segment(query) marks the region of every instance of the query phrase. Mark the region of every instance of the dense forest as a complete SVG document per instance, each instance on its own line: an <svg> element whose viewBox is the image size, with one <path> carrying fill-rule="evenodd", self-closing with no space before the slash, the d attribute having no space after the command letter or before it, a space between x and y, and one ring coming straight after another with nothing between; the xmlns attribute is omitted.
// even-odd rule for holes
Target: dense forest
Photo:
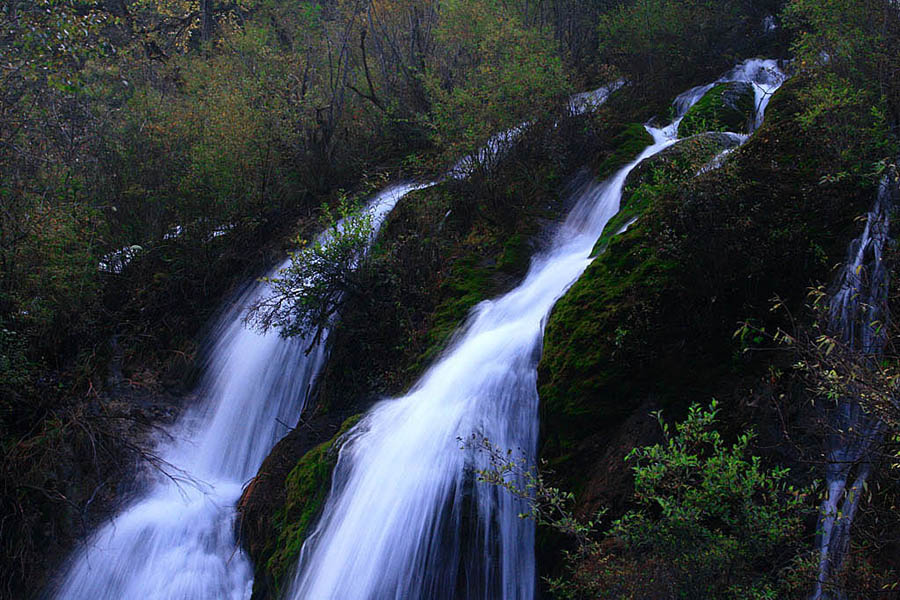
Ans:
<svg viewBox="0 0 900 600"><path fill-rule="evenodd" d="M461 474L436 501L428 531L397 574L387 569L361 598L900 598L900 354L896 348L900 285L895 220L900 194L900 4L891 0L3 0L0 20L0 598L95 597L66 591L72 558L98 544L94 534L160 480L203 489L163 448L181 434L181 418L204 412L223 320L235 309L240 327L299 347L281 358L312 366L276 434L227 506L225 572L239 578L232 554L249 564L243 593L146 590L147 598L340 598L308 582L341 511L340 494L356 485L357 456L396 400L426 396L491 311L504 309L556 253L584 198L619 186L620 202L588 240L588 255L535 319L537 335L509 377L538 402L529 440L489 436L487 421L446 435ZM488 355L443 387L463 389L497 366ZM387 190L396 204L375 220L363 207ZM508 568L507 530L528 556ZM445 468L444 459L421 453L424 470ZM238 307L257 280L269 291ZM525 313L544 300L529 297L508 311ZM246 440L216 440L224 457ZM484 400L497 406L509 399L492 387ZM374 497L366 499L374 522L383 516Z"/></svg>

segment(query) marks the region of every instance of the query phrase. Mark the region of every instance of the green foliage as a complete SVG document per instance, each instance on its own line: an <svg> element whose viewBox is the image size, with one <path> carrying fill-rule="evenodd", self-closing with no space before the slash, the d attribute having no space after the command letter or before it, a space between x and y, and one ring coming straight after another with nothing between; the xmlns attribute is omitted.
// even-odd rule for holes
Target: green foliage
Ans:
<svg viewBox="0 0 900 600"><path fill-rule="evenodd" d="M879 101L870 91L857 88L847 80L829 72L820 75L803 93L804 110L796 115L802 129L815 133L822 138L835 161L833 171L826 176L830 179L842 178L851 173L857 176L877 175L877 163L892 159L897 148L896 140L891 134L883 101Z"/></svg>
<svg viewBox="0 0 900 600"><path fill-rule="evenodd" d="M631 551L648 554L671 570L676 596L694 598L775 597L778 579L776 572L760 565L785 565L796 553L804 517L809 511L805 504L809 489L796 489L790 485L787 468L764 469L760 458L749 455L754 432L742 433L733 444L727 446L715 427L719 410L714 400L707 410L692 404L685 420L676 424L674 433L657 413L665 440L663 444L634 449L626 459L634 462L635 489L634 499L638 507L613 524L612 533L626 542Z"/></svg>
<svg viewBox="0 0 900 600"><path fill-rule="evenodd" d="M555 50L552 40L538 29L527 26L501 2L494 0L451 0L443 3L441 21L436 34L438 41L445 45L444 54L426 72L426 84L432 99L432 137L450 160L474 153L496 133L519 126L560 106L569 88L561 59ZM489 152L480 157L480 167L490 171L501 153Z"/></svg>
<svg viewBox="0 0 900 600"><path fill-rule="evenodd" d="M322 222L326 232L310 244L300 238L296 242L302 249L290 253L290 265L280 270L277 277L265 279L270 285L268 293L251 307L249 319L263 330L276 326L283 336L313 336L312 346L318 340L324 330L332 325L336 315L349 296L366 294L363 272L367 269L367 248L374 235L372 212L354 207L344 197L339 204L335 215L326 204L323 208Z"/></svg>
<svg viewBox="0 0 900 600"><path fill-rule="evenodd" d="M751 46L766 7L761 3L753 3L742 0L638 0L621 4L601 16L598 23L599 59L616 67L630 82L659 92L670 93L672 84L676 82L683 85L690 72L685 70L686 64L697 70L722 68L736 56Z"/></svg>
<svg viewBox="0 0 900 600"><path fill-rule="evenodd" d="M900 18L891 0L791 0L784 5L783 16L787 24L795 30L795 40L792 48L801 62L801 68L819 71L830 71L843 78L872 89L884 84L883 91L888 94L896 92L896 87L888 80L896 71L898 64L895 42L900 30Z"/></svg>
<svg viewBox="0 0 900 600"><path fill-rule="evenodd" d="M678 129L678 137L687 137L691 135L712 131L727 131L739 133L749 133L749 127L755 116L755 96L751 85L744 83L724 83L716 86L708 92L690 109L681 122Z"/></svg>
<svg viewBox="0 0 900 600"><path fill-rule="evenodd" d="M900 58L896 50L900 41L900 15L890 0L828 0L824 1L792 0L784 7L784 19L796 34L792 48L798 58L801 68L813 82L804 91L804 105L797 118L806 131L818 131L835 161L834 169L828 176L833 178L870 173L878 161L895 159L897 150L897 140L890 132L890 124L900 119Z"/></svg>
<svg viewBox="0 0 900 600"><path fill-rule="evenodd" d="M525 272L529 264L531 256L531 246L526 235L517 233L510 236L505 242L502 254L498 258L497 269L513 274Z"/></svg>
<svg viewBox="0 0 900 600"><path fill-rule="evenodd" d="M25 355L27 345L18 332L6 328L0 320L0 398L0 419L5 420L5 414L12 410L12 400L18 392L25 390L31 378L33 366Z"/></svg>
<svg viewBox="0 0 900 600"><path fill-rule="evenodd" d="M474 445L489 455L490 467L479 472L480 481L501 487L527 502L528 510L520 516L572 538L574 549L563 551L566 574L546 580L553 596L571 600L605 598L791 598L804 591L816 561L802 552L803 520L813 511L807 502L811 489L791 486L788 468L766 468L759 457L750 455L755 434L750 430L739 435L733 444L727 444L717 429L719 407L714 400L707 410L692 404L684 421L676 424L673 431L657 412L664 442L632 449L625 460L633 462L634 481L633 507L601 534L599 523L606 511L601 510L594 521L575 517L575 495L547 484L547 473L536 472L526 461L473 436Z"/></svg>
<svg viewBox="0 0 900 600"><path fill-rule="evenodd" d="M542 419L553 432L551 444L562 454L569 452L573 444L593 422L615 418L630 409L626 398L632 393L633 384L622 376L629 369L623 364L646 351L646 335L656 335L648 310L678 286L678 263L655 250L651 242L649 224L642 219L623 233L616 235L627 223L649 211L660 210L666 198L677 193L718 151L734 142L722 136L712 134L684 140L643 163L633 171L626 182L621 211L607 224L593 251L597 258L554 308L547 326L540 370L539 390L542 402Z"/></svg>

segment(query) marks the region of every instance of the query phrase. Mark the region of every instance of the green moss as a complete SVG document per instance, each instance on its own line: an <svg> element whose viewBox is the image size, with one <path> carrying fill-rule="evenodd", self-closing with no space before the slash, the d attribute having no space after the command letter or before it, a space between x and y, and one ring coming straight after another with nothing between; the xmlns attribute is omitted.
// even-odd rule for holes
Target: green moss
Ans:
<svg viewBox="0 0 900 600"><path fill-rule="evenodd" d="M440 295L443 299L438 305L432 315L426 338L426 347L417 360L411 364L409 368L411 373L419 373L438 356L453 333L475 305L488 298L494 286L492 276L495 266L485 266L480 264L481 258L475 253L463 256L455 262L448 277L440 286Z"/></svg>
<svg viewBox="0 0 900 600"><path fill-rule="evenodd" d="M303 544L312 526L320 514L330 488L332 473L336 463L342 437L361 420L362 415L356 415L347 419L342 425L341 429L332 439L317 446L305 454L290 473L285 482L286 499L283 507L275 514L275 522L278 533L275 547L266 564L266 569L279 589L283 583L284 578L296 562Z"/></svg>
<svg viewBox="0 0 900 600"><path fill-rule="evenodd" d="M679 126L678 133L680 138L704 132L717 131L748 132L751 121L755 112L755 95L751 85L743 82L737 83L725 83L717 85L704 95L687 113Z"/></svg>
<svg viewBox="0 0 900 600"><path fill-rule="evenodd" d="M644 305L673 285L674 262L662 259L642 242L645 235L644 227L640 223L612 240L606 252L595 260L554 309L545 332L544 351L540 365L541 377L540 389L542 422L553 434L554 454L568 453L577 441L601 422L627 413L632 407L629 397L633 386L626 376L626 366L620 361L612 360L641 334L636 318Z"/></svg>
<svg viewBox="0 0 900 600"><path fill-rule="evenodd" d="M636 123L631 123L624 126L624 129L613 138L612 146L614 150L599 164L596 170L598 177L603 178L607 177L617 169L627 164L633 160L648 146L653 143L653 138L643 125Z"/></svg>
<svg viewBox="0 0 900 600"><path fill-rule="evenodd" d="M608 222L594 248L593 256L597 256L606 249L611 239L630 223L641 216L656 199L672 193L695 175L698 171L718 154L724 150L735 146L737 142L732 136L716 133L704 133L682 140L642 163L629 176L624 187L621 207L618 213Z"/></svg>
<svg viewBox="0 0 900 600"><path fill-rule="evenodd" d="M527 269L531 255L531 247L527 236L518 233L509 237L504 246L503 252L498 259L497 265L497 269L512 274L522 273Z"/></svg>
<svg viewBox="0 0 900 600"><path fill-rule="evenodd" d="M779 295L792 310L801 311L809 285L831 279L830 265L842 260L848 240L859 233L854 219L870 205L874 193L872 181L822 182L822 177L834 167L821 139L828 133L802 130L796 119L805 83L799 79L788 81L770 103L766 123L723 167L693 178L694 169L714 148L704 148L703 136L697 136L698 148L680 157L660 155L659 162L649 161L627 181L626 215L642 214L640 220L621 235L605 237L608 246L559 302L548 320L539 372L542 432L542 457L554 464L561 486L577 490L590 460L585 454L598 445L587 440L600 439L645 401L683 405L733 388L736 367L746 376L765 369L765 356L748 357L735 367L733 333L740 321L754 319L768 329L790 326L770 310L772 296Z"/></svg>

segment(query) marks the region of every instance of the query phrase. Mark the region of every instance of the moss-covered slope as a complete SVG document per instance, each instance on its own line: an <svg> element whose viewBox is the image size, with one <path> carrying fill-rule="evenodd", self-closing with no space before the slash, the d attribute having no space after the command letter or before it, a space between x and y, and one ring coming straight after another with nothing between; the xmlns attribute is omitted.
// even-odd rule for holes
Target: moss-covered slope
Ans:
<svg viewBox="0 0 900 600"><path fill-rule="evenodd" d="M737 146L738 142L735 136L719 133L703 133L684 139L642 162L628 175L623 191L623 197L619 212L608 222L595 247L594 256L605 250L612 238L642 215L655 198L669 192L675 191L677 187L692 177L720 153Z"/></svg>
<svg viewBox="0 0 900 600"><path fill-rule="evenodd" d="M343 419L333 414L302 422L289 436L281 440L262 466L259 473L248 485L238 505L240 536L256 563L253 598L277 598L297 560L302 545L319 515L330 488L332 474L344 436L360 419L361 415L354 415Z"/></svg>
<svg viewBox="0 0 900 600"><path fill-rule="evenodd" d="M556 307L548 323L539 374L543 456L554 463L565 488L581 490L593 487L584 473L593 469L604 446L600 441L649 398L672 406L707 397L723 380L751 367L739 357L732 335L741 320L752 318L771 323L770 301L777 293L795 308L802 304L808 286L829 280L831 266L840 261L855 230L854 218L866 209L872 197L873 181L862 179L825 183L821 177L835 166L822 154L817 132L802 129L795 118L804 81L798 80L787 83L772 101L766 125L721 168L694 177L690 169L659 170L649 165L630 182L625 211L640 207L644 216L624 233L608 240L608 245Z"/></svg>
<svg viewBox="0 0 900 600"><path fill-rule="evenodd" d="M275 536L269 549L265 572L272 579L274 590L280 590L285 583L285 578L296 564L302 546L321 511L329 490L333 472L344 435L349 429L359 422L361 414L346 420L333 438L318 445L304 455L287 477L285 483L285 503L275 515Z"/></svg>

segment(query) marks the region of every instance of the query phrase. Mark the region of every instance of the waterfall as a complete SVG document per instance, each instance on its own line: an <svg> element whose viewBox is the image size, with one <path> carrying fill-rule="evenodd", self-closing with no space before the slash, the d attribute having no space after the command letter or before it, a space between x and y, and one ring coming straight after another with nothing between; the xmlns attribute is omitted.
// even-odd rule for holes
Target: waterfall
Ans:
<svg viewBox="0 0 900 600"><path fill-rule="evenodd" d="M820 554L818 576L812 599L846 597L842 592L829 586L833 576L839 573L849 547L851 526L863 492L863 487L872 471L871 450L881 441L884 431L883 424L877 417L866 412L854 397L839 399L835 413L829 417L830 432L826 440L827 463L825 469L826 497L821 505L818 532ZM882 259L885 248L890 242L890 214L897 201L896 184L888 174L881 180L873 209L868 213L863 233L851 242L846 262L837 276L829 308L829 328L846 346L849 351L876 360L882 353L887 342L889 272Z"/></svg>
<svg viewBox="0 0 900 600"><path fill-rule="evenodd" d="M521 449L528 459L534 460L538 434L536 372L545 321L554 304L590 264L592 248L609 220L617 213L626 177L640 162L675 143L678 121L703 94L696 88L676 101L676 122L662 129L647 127L655 142L604 183L591 182L576 194L576 205L555 235L548 250L534 257L522 283L504 296L477 305L444 354L403 397L383 400L351 431L340 453L322 518L304 545L287 597L295 600L480 599L531 600L537 591L533 523L517 516L526 509L521 501L495 486L476 484L475 471L488 467L487 458L472 449L461 449L458 439L484 435L496 448ZM769 82L766 61L747 61L722 79ZM759 119L766 104L761 100Z"/></svg>
<svg viewBox="0 0 900 600"><path fill-rule="evenodd" d="M310 339L283 339L277 332L261 333L243 326L244 310L266 291L267 283L255 282L245 287L225 308L211 332L204 375L198 389L198 400L157 444L156 453L170 465L169 477L155 472L138 498L99 531L72 557L55 597L67 600L117 600L141 598L147 600L241 600L249 597L252 585L252 568L237 542L233 528L234 509L245 482L252 478L275 443L287 432L287 423L295 423L325 356L324 337L307 355ZM424 185L404 184L389 186L368 203L375 229L402 196Z"/></svg>
<svg viewBox="0 0 900 600"><path fill-rule="evenodd" d="M289 594L297 598L532 598L535 592L534 533L532 523L518 518L522 502L495 488L475 484L474 471L486 466L484 456L460 450L457 439L480 431L498 447L520 448L533 458L537 441L536 371L544 323L552 306L589 264L591 248L610 218L617 212L626 175L641 161L675 142L676 123L665 129L648 128L655 141L638 158L604 183L590 183L579 192L575 208L558 230L549 250L534 258L523 283L505 296L476 306L449 349L405 397L382 401L350 434L341 452L324 516L306 544ZM150 471L138 496L71 556L53 596L64 600L175 599L248 599L252 584L252 570L234 535L234 508L243 484L254 475L268 452L299 414L326 354L324 339L307 354L309 340L288 339L247 329L243 324L244 309L267 291L264 282L247 285L224 309L210 335L198 400L157 443L156 453L171 465L168 475ZM376 228L405 193L429 185L403 184L384 189L369 205ZM761 83L770 70L764 61L748 61L726 76ZM619 83L573 99L572 113L603 102ZM498 135L474 161L500 151L520 133L517 128ZM698 98L681 100L675 111L679 120ZM766 106L758 102L758 119Z"/></svg>

